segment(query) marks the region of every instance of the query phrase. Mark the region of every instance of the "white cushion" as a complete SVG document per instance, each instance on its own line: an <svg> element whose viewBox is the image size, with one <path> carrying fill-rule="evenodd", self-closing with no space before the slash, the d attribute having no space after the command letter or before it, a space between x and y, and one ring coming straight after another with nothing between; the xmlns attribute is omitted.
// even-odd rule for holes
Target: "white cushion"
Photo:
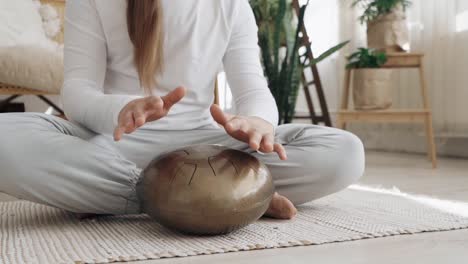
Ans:
<svg viewBox="0 0 468 264"><path fill-rule="evenodd" d="M26 88L55 93L59 93L63 82L63 51L59 49L56 50L27 45L23 46L0 47L0 83L20 86Z"/></svg>
<svg viewBox="0 0 468 264"><path fill-rule="evenodd" d="M48 40L45 34L42 23L42 19L39 13L38 8L32 0L0 0L0 46L28 45L32 44L42 46L49 45L50 40Z"/></svg>
<svg viewBox="0 0 468 264"><path fill-rule="evenodd" d="M45 4L40 6L39 11L40 14L43 22L43 27L47 37L51 39L52 39L60 32L61 28L61 20L57 11L52 5L48 4Z"/></svg>

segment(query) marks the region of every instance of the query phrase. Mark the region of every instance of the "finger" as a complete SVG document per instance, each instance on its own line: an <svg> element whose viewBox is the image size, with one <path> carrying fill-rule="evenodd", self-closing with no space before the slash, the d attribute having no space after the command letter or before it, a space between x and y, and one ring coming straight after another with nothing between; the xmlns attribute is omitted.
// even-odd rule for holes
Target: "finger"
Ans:
<svg viewBox="0 0 468 264"><path fill-rule="evenodd" d="M225 127L228 132L232 133L240 131L242 127L242 123L240 119L234 118L226 123Z"/></svg>
<svg viewBox="0 0 468 264"><path fill-rule="evenodd" d="M213 104L210 109L211 114L213 118L216 122L222 126L226 126L224 125L229 121L228 117L218 105Z"/></svg>
<svg viewBox="0 0 468 264"><path fill-rule="evenodd" d="M121 123L120 126L124 129L124 133L129 134L135 131L136 129L133 114L134 111L129 111L123 118Z"/></svg>
<svg viewBox="0 0 468 264"><path fill-rule="evenodd" d="M160 98L164 101L164 109L167 111L169 111L171 107L182 99L186 94L186 89L182 87L179 87L177 88L165 96L164 96Z"/></svg>
<svg viewBox="0 0 468 264"><path fill-rule="evenodd" d="M256 131L253 129L251 129L251 124L246 121L242 119L239 120L241 125L240 124L240 128L239 130L244 133L244 134L249 135L250 131Z"/></svg>
<svg viewBox="0 0 468 264"><path fill-rule="evenodd" d="M117 128L114 131L114 140L116 141L120 141L124 133L126 133L129 129L129 124L132 124L133 122L133 116L132 111L128 111L128 110L121 114L121 115L119 119Z"/></svg>
<svg viewBox="0 0 468 264"><path fill-rule="evenodd" d="M153 97L148 97L144 105L142 110L144 114L145 118L145 123L155 121L165 116L168 112L163 109L164 104L163 100L158 96L151 96Z"/></svg>
<svg viewBox="0 0 468 264"><path fill-rule="evenodd" d="M137 128L139 128L145 124L146 122L146 115L143 111L139 110L137 110L133 112L133 117L134 123Z"/></svg>
<svg viewBox="0 0 468 264"><path fill-rule="evenodd" d="M274 151L277 153L281 160L287 160L287 156L285 148L281 145L281 144L278 143L274 144Z"/></svg>
<svg viewBox="0 0 468 264"><path fill-rule="evenodd" d="M259 151L261 140L262 142L262 135L259 133L254 131L249 134L249 144L250 148L257 151L258 149Z"/></svg>
<svg viewBox="0 0 468 264"><path fill-rule="evenodd" d="M268 134L264 136L262 140L260 150L265 153L270 153L274 151L274 138L272 134Z"/></svg>
<svg viewBox="0 0 468 264"><path fill-rule="evenodd" d="M125 127L119 126L114 130L114 140L116 141L120 141L125 131Z"/></svg>
<svg viewBox="0 0 468 264"><path fill-rule="evenodd" d="M164 102L161 97L157 96L150 96L152 97L148 97L145 103L144 110L149 111L153 113L157 113L161 112L164 106Z"/></svg>
<svg viewBox="0 0 468 264"><path fill-rule="evenodd" d="M134 132L137 128L133 120L133 115L132 118L126 123L125 128L125 132L126 134L130 134Z"/></svg>

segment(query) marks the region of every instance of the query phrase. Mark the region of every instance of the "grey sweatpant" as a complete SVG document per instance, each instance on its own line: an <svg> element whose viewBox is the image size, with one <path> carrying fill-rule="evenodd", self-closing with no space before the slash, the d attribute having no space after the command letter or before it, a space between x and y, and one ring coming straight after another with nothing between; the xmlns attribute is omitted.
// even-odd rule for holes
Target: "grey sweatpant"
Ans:
<svg viewBox="0 0 468 264"><path fill-rule="evenodd" d="M276 129L276 141L285 145L289 160L281 162L276 154L262 154L254 152L246 144L231 138L220 128L212 126L190 131L156 131L143 128L130 135L125 136L121 142L114 142L110 136L97 134L83 127L56 117L37 113L0 114L0 191L22 199L49 205L74 212L104 214L132 214L141 212L140 206L135 189L141 171L152 159L161 154L184 146L198 144L219 144L251 153L264 162L273 174L276 190L297 205L337 192L358 180L364 172L364 152L362 142L355 136L347 132L331 128L309 125L283 125Z"/></svg>

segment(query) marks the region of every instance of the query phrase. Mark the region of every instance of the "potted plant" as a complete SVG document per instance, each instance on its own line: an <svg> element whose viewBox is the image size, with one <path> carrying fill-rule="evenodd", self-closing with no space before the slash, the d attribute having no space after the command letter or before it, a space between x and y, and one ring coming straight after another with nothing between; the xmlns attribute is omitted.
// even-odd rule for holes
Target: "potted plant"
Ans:
<svg viewBox="0 0 468 264"><path fill-rule="evenodd" d="M363 14L359 18L362 24L367 23L367 35L368 47L379 50L384 50L388 52L394 52L409 51L409 32L406 20L406 10L411 4L411 2L407 0L354 0L353 6L361 6L364 10Z"/></svg>
<svg viewBox="0 0 468 264"><path fill-rule="evenodd" d="M387 53L365 48L360 48L346 59L348 59L347 69L354 69L353 90L353 96L354 106L356 110L382 110L390 108L392 104L392 97L391 82L393 70L391 69L383 69L380 67L387 62Z"/></svg>
<svg viewBox="0 0 468 264"><path fill-rule="evenodd" d="M259 43L261 50L262 63L269 87L276 101L278 107L280 124L289 123L293 121L299 88L301 84L301 79L303 68L318 63L346 45L349 41L344 42L336 46L331 48L312 61L301 61L299 55L299 51L302 39L302 35L301 31L308 2L301 6L297 16L293 4L293 0L249 0L255 15L259 29Z"/></svg>

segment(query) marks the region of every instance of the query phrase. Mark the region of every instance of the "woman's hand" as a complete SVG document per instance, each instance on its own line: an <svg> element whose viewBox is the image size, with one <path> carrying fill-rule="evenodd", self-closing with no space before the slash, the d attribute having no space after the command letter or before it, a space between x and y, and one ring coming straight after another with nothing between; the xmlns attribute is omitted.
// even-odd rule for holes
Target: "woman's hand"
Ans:
<svg viewBox="0 0 468 264"><path fill-rule="evenodd" d="M120 112L118 120L118 125L114 132L114 140L117 141L121 140L123 134L131 134L146 123L158 120L166 116L174 104L178 103L186 94L186 90L182 87L178 87L167 95L162 97L156 96L151 96L134 100L127 104Z"/></svg>
<svg viewBox="0 0 468 264"><path fill-rule="evenodd" d="M237 116L225 113L224 113L220 107L216 105L212 105L211 109L211 113L215 121L224 127L224 128L229 135L238 140L248 143L251 149L265 153L269 153L276 152L282 161L287 159L286 151L280 143L274 143L274 126L262 119L257 117L249 117Z"/></svg>

